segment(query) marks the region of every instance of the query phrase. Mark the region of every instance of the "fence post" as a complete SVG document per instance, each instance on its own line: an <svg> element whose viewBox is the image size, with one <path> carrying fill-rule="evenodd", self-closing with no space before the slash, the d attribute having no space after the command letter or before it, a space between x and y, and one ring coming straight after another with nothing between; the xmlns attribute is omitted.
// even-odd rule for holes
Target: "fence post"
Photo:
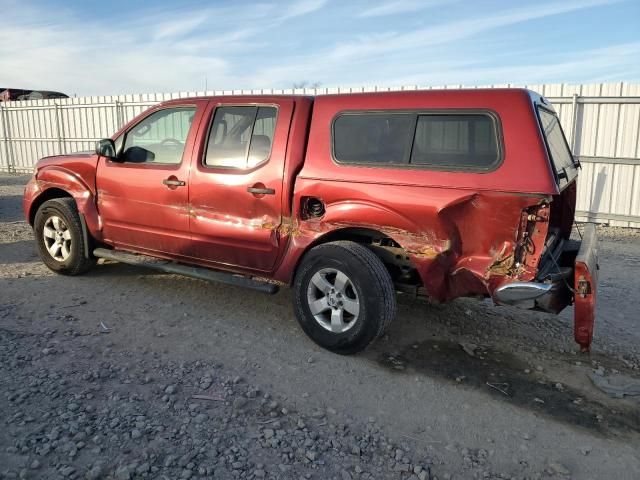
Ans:
<svg viewBox="0 0 640 480"><path fill-rule="evenodd" d="M577 122L578 116L578 107L579 103L578 101L579 95L574 92L572 99L573 110L572 111L571 134L571 150L572 154L576 154L575 150L576 146L576 139L578 128Z"/></svg>
<svg viewBox="0 0 640 480"><path fill-rule="evenodd" d="M59 147L59 154L63 155L66 153L64 147L64 133L60 109L60 105L56 102L54 102L55 107L56 127L57 138Z"/></svg>
<svg viewBox="0 0 640 480"><path fill-rule="evenodd" d="M0 121L2 125L4 147L7 165L6 166L8 172L10 173L15 170L13 163L12 153L13 151L9 144L10 140L8 117L6 108L2 102L0 102Z"/></svg>
<svg viewBox="0 0 640 480"><path fill-rule="evenodd" d="M118 100L115 101L116 115L118 127L117 126L118 130L123 127L125 123L124 119L124 115L122 102Z"/></svg>

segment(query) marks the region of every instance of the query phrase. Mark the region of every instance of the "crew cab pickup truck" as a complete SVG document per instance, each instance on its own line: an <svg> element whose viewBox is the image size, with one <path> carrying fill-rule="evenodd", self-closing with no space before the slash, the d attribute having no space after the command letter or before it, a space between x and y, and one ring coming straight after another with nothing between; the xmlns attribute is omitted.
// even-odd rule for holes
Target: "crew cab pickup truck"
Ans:
<svg viewBox="0 0 640 480"><path fill-rule="evenodd" d="M283 285L292 286L294 311L302 328L317 344L340 354L359 352L383 333L395 316L397 291L444 302L463 296L490 297L497 303L557 313L570 304L575 304L575 341L586 351L592 343L597 279L596 232L591 224L581 229L582 241L572 240L579 164L572 155L553 107L540 95L520 88L373 93L317 96L241 96L186 98L162 103L141 114L109 139L98 141L95 152L50 157L40 160L23 196L26 219L33 226L41 259L51 270L68 275L81 274L102 258L273 292Z"/></svg>

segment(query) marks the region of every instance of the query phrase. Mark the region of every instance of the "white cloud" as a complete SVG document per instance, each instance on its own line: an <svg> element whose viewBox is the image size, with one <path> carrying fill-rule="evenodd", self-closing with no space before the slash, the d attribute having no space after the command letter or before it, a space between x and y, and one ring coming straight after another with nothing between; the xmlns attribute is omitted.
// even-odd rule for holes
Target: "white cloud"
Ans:
<svg viewBox="0 0 640 480"><path fill-rule="evenodd" d="M401 14L406 13L415 12L444 4L451 3L458 0L396 0L384 2L364 10L357 16L364 17L375 17Z"/></svg>
<svg viewBox="0 0 640 480"><path fill-rule="evenodd" d="M430 46L445 44L473 37L488 31L507 26L593 7L619 2L621 0L574 0L554 3L538 4L500 12L493 15L479 16L461 20L457 20L404 33L394 33L386 35L381 43L376 36L362 37L359 41L339 46L330 53L331 58L349 58L375 55L380 56L396 51L412 49L424 49Z"/></svg>
<svg viewBox="0 0 640 480"><path fill-rule="evenodd" d="M221 82L228 82L228 62L224 57L208 54L203 55L179 48L174 38L166 31L161 35L155 36L157 26L163 22L147 25L124 22L116 26L87 22L81 22L58 11L55 24L51 20L36 22L27 22L28 16L13 24L6 22L0 30L0 84L20 88L34 88L64 91L69 94L109 94L173 90L202 89L206 72L215 72ZM172 35L178 35L177 29Z"/></svg>
<svg viewBox="0 0 640 480"><path fill-rule="evenodd" d="M327 0L292 0L286 5L276 2L228 4L189 11L158 9L117 21L81 20L67 8L56 12L56 16L42 17L27 1L20 5L21 16L4 16L0 36L0 85L57 90L81 95L203 90L206 76L210 88L223 89L256 88L290 88L294 82L307 81L326 85L399 84L526 82L587 78L640 79L637 44L610 46L600 52L568 52L562 57L555 51L535 51L535 65L521 64L523 58L532 58L532 52L520 55L507 45L504 27L612 3L616 0L560 0L499 11L456 15L455 19L437 24L396 31L367 28L377 21L370 16L392 15L394 11L432 4L436 1L395 0L370 7L368 17L361 18L354 4L328 4ZM359 23L351 32L341 28L350 21ZM330 21L338 15L344 16L339 27ZM0 10L7 10L6 0L0 0ZM11 0L10 9L19 7ZM487 32L493 32L490 45ZM469 48L481 44L482 48Z"/></svg>
<svg viewBox="0 0 640 480"><path fill-rule="evenodd" d="M549 56L541 63L535 56L533 63L518 64L496 67L484 67L477 65L463 65L453 66L443 71L435 69L421 74L388 77L384 82L390 85L426 85L463 84L469 86L500 84L528 85L541 83L556 82L594 83L621 80L640 77L640 65L637 61L640 56L640 42L636 42L609 46L602 48L575 51L568 55L564 53Z"/></svg>
<svg viewBox="0 0 640 480"><path fill-rule="evenodd" d="M308 14L316 11L322 8L327 4L328 0L299 0L285 8L285 13L280 17L282 20L286 20Z"/></svg>
<svg viewBox="0 0 640 480"><path fill-rule="evenodd" d="M386 66L398 72L410 68L414 71L433 72L444 72L453 61L447 52L432 48L436 46L448 46L498 28L588 8L617 2L619 0L574 0L552 3L540 4L503 11L493 14L452 21L436 25L404 32L390 32L359 36L349 43L339 43L336 47L312 54L307 54L284 64L275 65L260 71L258 78L270 85L279 84L295 75L313 81L318 81L324 84L336 82L332 78L341 75L348 78L359 68L366 70L362 64L367 63L370 69L375 71L378 79L382 79ZM463 55L453 62L459 63L466 57ZM475 60L466 63L474 64Z"/></svg>
<svg viewBox="0 0 640 480"><path fill-rule="evenodd" d="M155 33L154 38L157 40L182 36L188 34L208 20L208 15L198 12L197 13L187 17L178 19L173 18L169 20L164 20L155 27Z"/></svg>

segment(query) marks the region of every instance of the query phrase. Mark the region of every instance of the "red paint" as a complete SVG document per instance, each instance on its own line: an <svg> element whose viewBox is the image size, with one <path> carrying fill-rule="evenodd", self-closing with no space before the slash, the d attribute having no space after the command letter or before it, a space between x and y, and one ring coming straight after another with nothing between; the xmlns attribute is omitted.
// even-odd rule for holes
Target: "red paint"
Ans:
<svg viewBox="0 0 640 480"><path fill-rule="evenodd" d="M200 161L194 161L190 179L191 238L190 256L202 261L224 264L238 268L266 272L272 271L284 245L278 233L283 213L283 203L289 203L284 187L283 175L290 125L295 103L291 98L274 97L256 99L256 103L278 107L278 118L270 158L266 163L250 170L239 170L207 167ZM210 121L217 107L247 102L247 99L212 99L207 108L206 116L209 120L201 125L199 135L203 139L208 135ZM275 194L263 195L249 193L248 188L272 188ZM201 141L193 154L196 159L204 158L205 141Z"/></svg>
<svg viewBox="0 0 640 480"><path fill-rule="evenodd" d="M290 283L299 260L310 247L356 227L383 233L402 247L415 267L428 296L443 302L463 295L491 295L497 287L513 281L533 281L538 273L538 264L550 224L568 236L575 209L575 183L559 191L535 114L536 94L520 89L492 89L379 93L309 97L287 96L217 97L175 100L161 104L139 116L114 136L114 140L152 112L166 107L197 106L181 165L122 164L92 155L73 155L42 159L25 193L25 213L32 219L34 203L50 188L62 189L74 197L92 235L97 241L118 248ZM490 110L499 119L504 149L502 163L495 171L480 173L341 165L331 159L331 123L340 111L385 109L438 110L475 109ZM201 163L210 124L217 105L276 105L279 115L269 161L248 172L209 168ZM321 198L326 210L321 218L305 219L301 208L307 197ZM576 322L576 339L583 347L591 342L588 320ZM274 195L257 195L246 191L250 187L274 189ZM186 181L183 187L169 188L161 182L168 178ZM576 315L590 308L576 298ZM590 274L578 265L575 276ZM527 220L533 214L539 221Z"/></svg>
<svg viewBox="0 0 640 480"><path fill-rule="evenodd" d="M574 333L575 341L580 345L583 351L589 351L593 336L597 290L598 267L596 237L595 236L595 227L592 225L585 229L583 241L575 263L574 284L575 292Z"/></svg>

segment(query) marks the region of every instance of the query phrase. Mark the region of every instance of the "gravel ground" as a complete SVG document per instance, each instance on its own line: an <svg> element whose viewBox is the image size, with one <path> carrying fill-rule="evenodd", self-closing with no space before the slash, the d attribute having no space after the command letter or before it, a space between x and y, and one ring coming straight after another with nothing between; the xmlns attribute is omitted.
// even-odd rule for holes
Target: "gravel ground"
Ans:
<svg viewBox="0 0 640 480"><path fill-rule="evenodd" d="M640 479L640 402L637 398L611 399L594 387L587 375L623 374L640 378L639 276L640 235L637 231L601 228L601 280L596 338L591 356L578 354L571 336L571 310L556 316L495 307L484 301L462 299L443 306L401 297L398 318L387 336L360 356L340 357L317 348L296 326L287 289L272 297L229 286L160 274L121 264L105 263L81 278L52 275L36 258L31 229L22 222L21 195L26 177L0 176L0 478L109 478L384 479L607 478Z"/></svg>

